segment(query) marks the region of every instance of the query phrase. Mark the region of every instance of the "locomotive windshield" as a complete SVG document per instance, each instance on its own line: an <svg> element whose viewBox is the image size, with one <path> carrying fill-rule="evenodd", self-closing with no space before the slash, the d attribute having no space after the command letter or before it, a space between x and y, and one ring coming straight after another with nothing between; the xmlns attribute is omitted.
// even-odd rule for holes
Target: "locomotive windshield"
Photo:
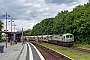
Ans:
<svg viewBox="0 0 90 60"><path fill-rule="evenodd" d="M74 36L72 35L66 35L66 38L72 38Z"/></svg>

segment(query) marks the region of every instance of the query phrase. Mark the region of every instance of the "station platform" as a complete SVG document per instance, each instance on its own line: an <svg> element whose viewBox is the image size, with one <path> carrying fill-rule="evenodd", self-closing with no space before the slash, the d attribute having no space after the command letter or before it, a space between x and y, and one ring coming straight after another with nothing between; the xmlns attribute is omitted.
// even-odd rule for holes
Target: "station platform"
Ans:
<svg viewBox="0 0 90 60"><path fill-rule="evenodd" d="M22 48L23 49L24 45L21 44L23 43L19 43L11 45L9 44L11 43L7 43L7 49L6 46L6 42L4 42L0 43L1 46L2 44L4 47L4 52L2 53L0 53L0 60L19 60L20 56L19 56L21 52ZM25 50L23 50L23 51L24 51ZM25 52L25 54L26 54L26 53Z"/></svg>
<svg viewBox="0 0 90 60"><path fill-rule="evenodd" d="M41 59L45 60L43 56L41 54L37 49L36 47L35 49L35 46L28 42L24 43L26 44L19 43L11 45L9 44L11 43L7 43L7 49L6 47L6 43L5 42L1 42L3 43L0 43L0 45L4 45L4 52L2 53L0 53L0 60L38 60L36 59L41 60L43 60Z"/></svg>

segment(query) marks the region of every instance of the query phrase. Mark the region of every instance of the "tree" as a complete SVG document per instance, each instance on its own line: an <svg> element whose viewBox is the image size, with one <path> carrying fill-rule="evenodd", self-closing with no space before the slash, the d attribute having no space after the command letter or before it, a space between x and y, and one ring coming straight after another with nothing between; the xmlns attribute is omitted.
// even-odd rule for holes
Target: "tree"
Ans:
<svg viewBox="0 0 90 60"><path fill-rule="evenodd" d="M90 2L87 3L87 4L76 6L77 7L73 8L73 11L68 12L67 10L59 12L58 13L54 18L48 18L44 19L39 23L34 26L32 30L32 35L40 35L45 34L43 35L48 34L57 34L70 33L74 34L75 38L75 42L77 43L84 44L90 44L90 11L89 13L90 9Z"/></svg>
<svg viewBox="0 0 90 60"><path fill-rule="evenodd" d="M3 26L2 25L3 23L1 21L0 19L0 32L2 28ZM1 31L0 33L0 39L1 41L1 36L2 32Z"/></svg>

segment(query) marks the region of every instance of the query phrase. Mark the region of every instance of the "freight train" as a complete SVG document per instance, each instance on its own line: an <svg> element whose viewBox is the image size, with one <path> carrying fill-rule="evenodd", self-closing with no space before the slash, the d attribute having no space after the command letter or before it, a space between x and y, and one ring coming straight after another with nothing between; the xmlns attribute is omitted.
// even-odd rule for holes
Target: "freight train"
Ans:
<svg viewBox="0 0 90 60"><path fill-rule="evenodd" d="M59 34L47 35L35 36L25 36L26 39L30 41L33 41L31 40L36 41L38 41L36 42L41 41L46 42L54 44L56 44L64 46L70 46L74 45L74 35L70 33L65 33L67 34Z"/></svg>

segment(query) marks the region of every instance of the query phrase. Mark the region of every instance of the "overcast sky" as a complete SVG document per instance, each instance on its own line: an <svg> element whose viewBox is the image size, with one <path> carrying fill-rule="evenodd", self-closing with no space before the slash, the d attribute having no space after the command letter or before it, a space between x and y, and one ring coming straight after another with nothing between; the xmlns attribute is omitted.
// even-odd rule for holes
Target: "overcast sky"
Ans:
<svg viewBox="0 0 90 60"><path fill-rule="evenodd" d="M49 18L54 17L58 14L57 13L63 10L67 10L72 11L72 9L76 6L80 5L81 4L82 5L87 3L89 1L87 0L0 0L0 21L1 19L3 23L4 22L3 26L5 27L6 25L5 20L6 22L5 17L1 17L6 14L6 11L9 16L10 14L10 17L8 17L8 21L12 19L13 21L14 19L13 25L15 22L16 26L16 30L21 30L23 28L25 29L23 30L32 29L33 26L37 23L41 21L46 18ZM10 29L10 22L8 22L8 26Z"/></svg>

